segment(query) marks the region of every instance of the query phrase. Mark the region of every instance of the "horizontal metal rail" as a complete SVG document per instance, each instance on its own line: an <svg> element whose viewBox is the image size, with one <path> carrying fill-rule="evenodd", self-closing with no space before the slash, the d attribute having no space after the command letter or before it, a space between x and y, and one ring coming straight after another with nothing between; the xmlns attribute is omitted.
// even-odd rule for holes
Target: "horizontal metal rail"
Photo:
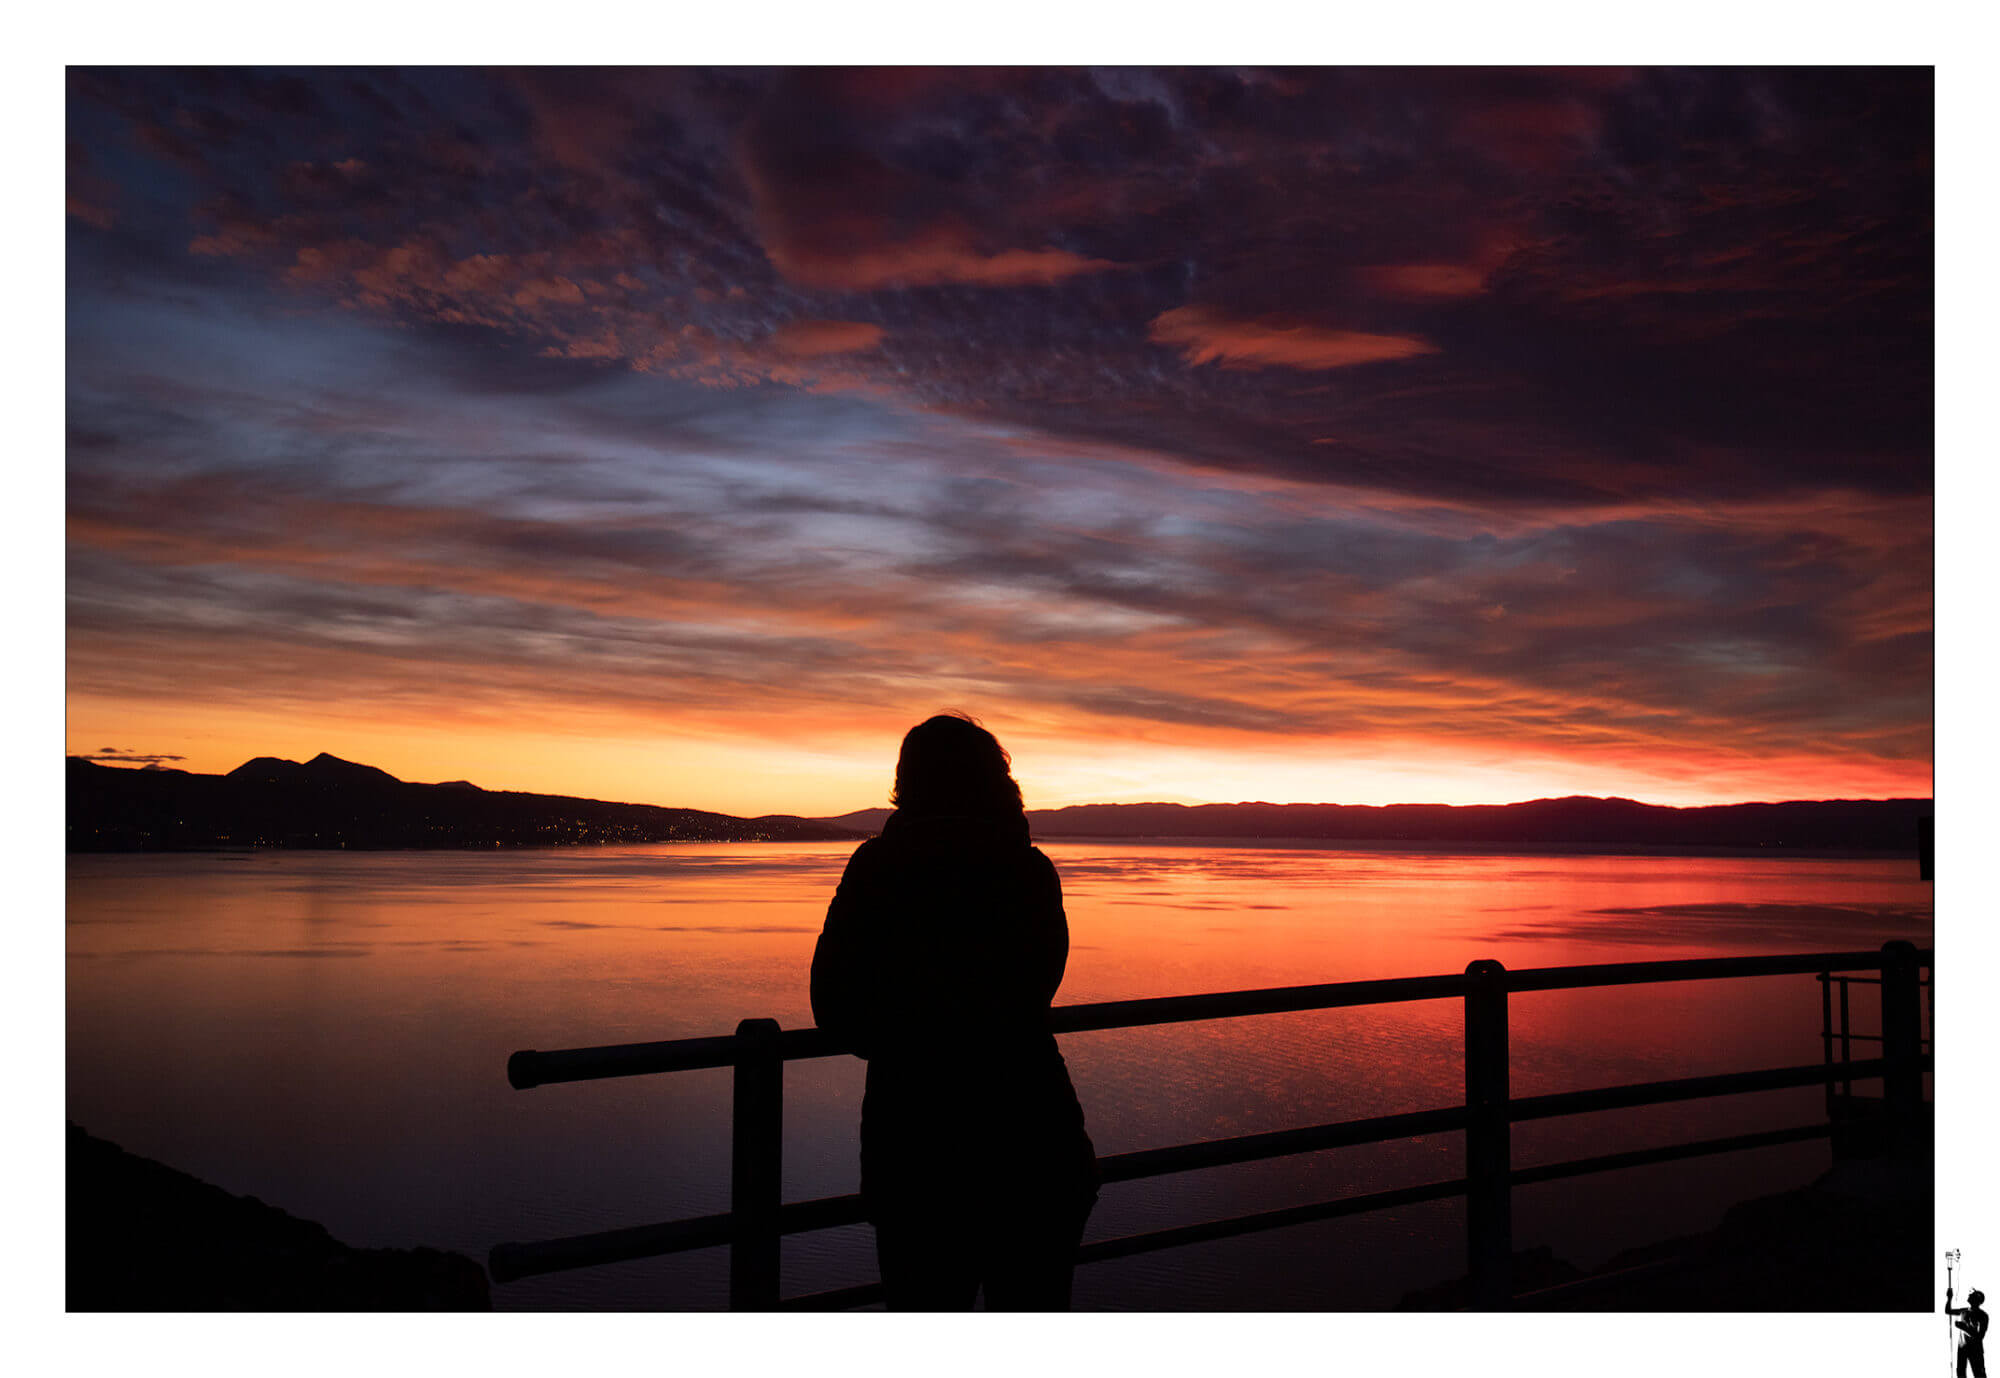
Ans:
<svg viewBox="0 0 2000 1378"><path fill-rule="evenodd" d="M1098 1160L1106 1183L1437 1133L1467 1132L1468 1177L1094 1242L1079 1250L1081 1263L1454 1196L1473 1199L1473 1275L1484 1298L1503 1297L1511 1227L1506 1199L1511 1188L1591 1173L1831 1136L1830 1122L1520 1168L1506 1164L1506 1133L1514 1122L1880 1077L1898 1116L1910 1118L1917 1075L1932 1065L1915 1024L1917 973L1931 964L1932 953L1893 942L1877 950L1505 970L1496 963L1474 963L1465 974L1312 985L1055 1007L1049 1016L1052 1032L1067 1033L1444 998L1461 998L1467 1005L1467 1104L1118 1154ZM1506 1090L1506 996L1510 993L1791 974L1884 985L1884 1057L1731 1073L1517 1098ZM784 1061L839 1055L849 1049L822 1029L777 1030L772 1021L746 1021L738 1035L513 1054L506 1070L515 1087L732 1066L738 1074L737 1164L751 1163L760 1185L727 1213L543 1241L497 1245L488 1258L494 1281L732 1244L732 1301L788 1309L858 1306L882 1299L879 1282L784 1300L777 1296L775 1239L779 1236L861 1223L868 1217L859 1194L782 1204L776 1200L776 1077ZM753 1273L738 1277L745 1229L758 1234ZM745 1140L744 1095L760 1103L757 1132ZM1833 977L1831 973L1873 970L1884 977Z"/></svg>
<svg viewBox="0 0 2000 1378"><path fill-rule="evenodd" d="M1473 979L1462 974L1298 986L1057 1006L1051 1009L1048 1028L1058 1034L1466 996ZM1504 987L1509 993L1662 982L1880 968L1880 950L1521 969L1505 973ZM739 1046L734 1035L514 1053L507 1063L508 1082L518 1090L565 1082L734 1066ZM786 1029L779 1037L779 1054L786 1061L841 1055L852 1050L822 1029Z"/></svg>
<svg viewBox="0 0 2000 1378"><path fill-rule="evenodd" d="M1737 1094L1819 1085L1834 1079L1848 1080L1882 1076L1887 1069L1886 1059L1834 1064L1832 1072L1825 1063L1632 1084L1620 1087L1558 1093L1513 1099L1508 1106L1508 1120L1515 1122Z"/></svg>
<svg viewBox="0 0 2000 1378"><path fill-rule="evenodd" d="M1845 1031L1830 1036L1837 1040L1855 1042L1884 1043L1885 1039L1882 1035L1844 1032ZM1922 1040L1922 1046L1928 1050L1932 1042L1928 1037Z"/></svg>
<svg viewBox="0 0 2000 1378"><path fill-rule="evenodd" d="M719 1246L731 1240L732 1217L726 1213L667 1223L527 1244L504 1244L493 1249L489 1263L495 1282L505 1283L525 1276ZM1461 1178L1414 1188L1406 1188L1094 1243L1083 1248L1078 1262L1088 1262L1266 1229L1466 1194L1466 1180ZM1835 1126L1819 1123L1630 1151L1512 1170L1511 1185L1526 1186L1583 1175L1831 1137ZM865 1205L858 1194L785 1205L780 1230L787 1235L866 1222ZM786 1309L836 1309L879 1301L879 1283L788 1299ZM1185 1147L1122 1154L1099 1161L1104 1182L1165 1174L1175 1166L1139 1171L1139 1160L1183 1153ZM1454 1109L1386 1119L1463 1118L1463 1110ZM1399 1135L1385 1134L1351 1143L1386 1141ZM1243 1140L1187 1146L1207 1150ZM1248 1156L1231 1156L1217 1161L1250 1161Z"/></svg>
<svg viewBox="0 0 2000 1378"><path fill-rule="evenodd" d="M1110 1155L1097 1160L1103 1182L1135 1180L1179 1171L1224 1166L1338 1147L1354 1146L1465 1128L1467 1113L1463 1107L1446 1108ZM504 1282L536 1274L710 1247L730 1241L733 1217L726 1213L673 1222L533 1242L497 1245L488 1256L494 1280ZM865 1207L858 1193L780 1206L778 1232L786 1235L865 1222Z"/></svg>
<svg viewBox="0 0 2000 1378"><path fill-rule="evenodd" d="M1100 1177L1106 1182L1135 1180L1174 1172L1236 1164L1339 1147L1353 1147L1395 1139L1465 1129L1470 1116L1464 1106L1444 1108L1230 1138L1113 1155L1099 1160Z"/></svg>
<svg viewBox="0 0 2000 1378"><path fill-rule="evenodd" d="M1459 1196L1468 1189L1465 1179L1452 1180L1353 1196L1096 1242L1079 1248L1077 1263L1083 1264L1291 1226ZM882 1300L882 1289L878 1282L794 1298L781 1303L784 1310L837 1310Z"/></svg>
<svg viewBox="0 0 2000 1378"><path fill-rule="evenodd" d="M1509 970L1503 982L1510 993L1694 980L1737 978L1880 968L1884 960L1882 950L1690 959Z"/></svg>
<svg viewBox="0 0 2000 1378"><path fill-rule="evenodd" d="M1533 1185L1577 1176L1683 1160L1728 1152L1741 1151L1831 1137L1835 1126L1823 1122L1602 1155L1513 1170L1510 1177L1513 1186Z"/></svg>
<svg viewBox="0 0 2000 1378"><path fill-rule="evenodd" d="M1465 1129L1470 1115L1464 1106L1442 1108L1123 1153L1099 1159L1100 1180L1109 1183ZM733 1238L733 1217L723 1213L671 1222L526 1243L501 1244L491 1251L488 1265L496 1283L528 1276L719 1246ZM1876 1060L1667 1081L1512 1100L1506 1109L1510 1122L1880 1076L1885 1063ZM1583 1172L1638 1165L1830 1134L1830 1124L1787 1130L1672 1147L1514 1171L1517 1186ZM779 1211L778 1233L789 1235L866 1222L866 1208L859 1193L784 1204Z"/></svg>

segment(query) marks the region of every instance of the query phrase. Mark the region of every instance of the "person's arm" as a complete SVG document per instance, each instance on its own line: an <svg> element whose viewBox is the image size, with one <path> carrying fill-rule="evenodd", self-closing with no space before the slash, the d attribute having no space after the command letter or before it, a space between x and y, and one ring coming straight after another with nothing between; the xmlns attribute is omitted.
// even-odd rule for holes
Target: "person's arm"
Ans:
<svg viewBox="0 0 2000 1378"><path fill-rule="evenodd" d="M832 901L811 963L810 1002L817 1025L843 1042L860 1057L869 1058L876 1046L877 977L878 963L868 940L873 868L866 843L850 859Z"/></svg>
<svg viewBox="0 0 2000 1378"><path fill-rule="evenodd" d="M1066 971L1069 937L1059 877L1051 861L1037 849L1035 854L1038 864L1036 907L1037 911L1036 993L1044 1006L1052 1003Z"/></svg>

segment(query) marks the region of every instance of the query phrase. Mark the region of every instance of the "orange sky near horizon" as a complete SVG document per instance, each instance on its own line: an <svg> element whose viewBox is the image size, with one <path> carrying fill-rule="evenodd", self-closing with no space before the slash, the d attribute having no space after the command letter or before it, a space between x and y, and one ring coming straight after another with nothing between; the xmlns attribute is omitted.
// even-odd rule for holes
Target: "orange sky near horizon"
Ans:
<svg viewBox="0 0 2000 1378"><path fill-rule="evenodd" d="M379 719L367 714L288 715L159 707L88 700L71 704L68 754L162 754L184 757L164 764L200 773L223 774L259 754L303 761L323 751L422 784L461 779L489 788L701 809L745 817L779 813L816 817L887 805L900 733L930 711L971 710L1009 747L1030 809L1085 803L1409 803L1494 804L1565 795L1616 795L1671 806L1804 799L1930 797L1933 781L1929 764L1807 757L1759 758L1718 751L1693 759L1684 750L1609 748L1563 755L1502 740L1451 744L1161 732L1139 735L1107 731L1108 724L979 714L977 704L942 703L900 715L880 712L843 723L790 722L775 732L718 722L695 734L683 724L545 718L539 731Z"/></svg>

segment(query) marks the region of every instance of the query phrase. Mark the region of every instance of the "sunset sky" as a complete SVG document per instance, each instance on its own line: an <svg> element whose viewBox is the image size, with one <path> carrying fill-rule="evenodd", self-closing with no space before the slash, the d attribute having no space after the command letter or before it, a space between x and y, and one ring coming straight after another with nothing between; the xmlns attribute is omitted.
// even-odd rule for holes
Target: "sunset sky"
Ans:
<svg viewBox="0 0 2000 1378"><path fill-rule="evenodd" d="M1932 793L1932 81L1928 69L1669 69L303 71L76 68L67 104L67 751L222 772L253 756L333 753L412 778L755 813L829 814L884 803L900 732L943 708L974 712L1011 748L1030 806L1142 799L1491 802L1590 792L1673 804Z"/></svg>

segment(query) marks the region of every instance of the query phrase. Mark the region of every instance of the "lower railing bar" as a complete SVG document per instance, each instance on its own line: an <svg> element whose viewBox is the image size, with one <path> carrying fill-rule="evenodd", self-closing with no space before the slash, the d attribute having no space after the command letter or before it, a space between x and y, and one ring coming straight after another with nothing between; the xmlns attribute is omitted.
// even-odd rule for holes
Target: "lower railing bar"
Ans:
<svg viewBox="0 0 2000 1378"><path fill-rule="evenodd" d="M496 1283L531 1275L727 1243L730 1216L718 1216L531 1244L502 1244L491 1251L489 1268ZM1458 1179L1104 1241L1084 1247L1078 1262L1089 1262L1464 1194L1466 1182ZM1834 1127L1815 1124L1606 1155L1513 1171L1512 1186L1527 1186L1581 1175L1829 1137ZM788 1234L861 1222L866 1218L858 1194L791 1204L784 1208L783 1232ZM785 1310L835 1310L867 1305L882 1299L879 1282L784 1300ZM1126 1180L1139 1174L1105 1172L1105 1181ZM1144 1155L1128 1154L1102 1160L1104 1166Z"/></svg>
<svg viewBox="0 0 2000 1378"><path fill-rule="evenodd" d="M691 1219L533 1242L497 1244L489 1253L489 1273L500 1283L524 1276L634 1260L726 1244L733 1238L733 1214L725 1213ZM778 1232L787 1235L866 1222L865 1206L858 1194L785 1204L779 1209Z"/></svg>
<svg viewBox="0 0 2000 1378"><path fill-rule="evenodd" d="M877 1282L785 1299L779 1303L779 1310L823 1311L844 1310L884 1300L884 1288Z"/></svg>
<svg viewBox="0 0 2000 1378"><path fill-rule="evenodd" d="M1719 958L1705 958L1509 970L1506 985L1512 992L1601 987L1616 985L1793 974L1815 974L1846 969L1880 970L1884 956L1879 949L1871 951Z"/></svg>
<svg viewBox="0 0 2000 1378"><path fill-rule="evenodd" d="M1829 1123L1807 1125L1598 1156L1514 1170L1511 1175L1512 1185L1518 1187L1577 1176L1716 1154L1830 1137L1835 1130Z"/></svg>
<svg viewBox="0 0 2000 1378"><path fill-rule="evenodd" d="M1080 1248L1077 1261L1081 1265L1153 1251L1464 1195L1468 1186L1464 1178L1344 1198L1091 1243ZM883 1298L879 1282L791 1298L780 1304L784 1310L835 1310L870 1304Z"/></svg>
<svg viewBox="0 0 2000 1378"><path fill-rule="evenodd" d="M1464 1195L1468 1186L1464 1178L1344 1198L1091 1243L1079 1249L1078 1263L1091 1263L1154 1250L1204 1242L1293 1225Z"/></svg>
<svg viewBox="0 0 2000 1378"><path fill-rule="evenodd" d="M1464 1179L1453 1180L1345 1198L1097 1242L1081 1247L1077 1260L1080 1265L1157 1250L1463 1195L1467 1185ZM870 1304L883 1298L879 1282L807 1295L782 1301L781 1310L835 1310Z"/></svg>
<svg viewBox="0 0 2000 1378"><path fill-rule="evenodd" d="M1463 1129L1467 1113L1461 1106L1118 1154L1099 1159L1100 1178L1106 1182L1125 1181L1177 1172ZM726 1213L693 1220L535 1242L497 1245L489 1256L496 1280L591 1266L729 1243L732 1217ZM858 1194L785 1204L778 1212L778 1231L785 1235L866 1222L865 1205Z"/></svg>
<svg viewBox="0 0 2000 1378"><path fill-rule="evenodd" d="M1840 1059L1842 1063L1850 1062L1852 1057L1851 1045L1852 1041L1848 983L1842 982L1840 986ZM1843 1081L1843 1092L1852 1095L1851 1078Z"/></svg>
<svg viewBox="0 0 2000 1378"><path fill-rule="evenodd" d="M733 1217L726 1213L529 1243L502 1243L489 1250L488 1269L493 1281L502 1283L533 1275L632 1260L728 1244L733 1236Z"/></svg>
<svg viewBox="0 0 2000 1378"><path fill-rule="evenodd" d="M861 1223L867 1221L866 1208L859 1194L839 1196L786 1204L779 1209L779 1233L787 1235Z"/></svg>
<svg viewBox="0 0 2000 1378"><path fill-rule="evenodd" d="M1863 1079L1882 1076L1888 1065L1885 1059L1875 1059L1827 1065L1819 1064L1653 1082L1620 1087L1515 1098L1508 1105L1510 1120L1519 1121L1727 1095L1825 1084L1828 1080Z"/></svg>
<svg viewBox="0 0 2000 1378"><path fill-rule="evenodd" d="M1099 1160L1101 1179L1111 1182L1424 1134L1463 1130L1467 1112L1461 1106L1108 1156ZM489 1253L489 1268L495 1282L715 1246L731 1242L732 1216L724 1214L536 1242L499 1244ZM1509 1103L1510 1120L1519 1121L1571 1114L1881 1076L1885 1061L1870 1061L1776 1069L1515 1099ZM779 1233L790 1234L865 1222L865 1208L858 1194L785 1204L779 1210ZM1539 1168L1515 1173L1515 1182L1540 1180L1553 1169Z"/></svg>
<svg viewBox="0 0 2000 1378"><path fill-rule="evenodd" d="M1135 1151L1099 1158L1099 1177L1106 1182L1131 1180L1174 1172L1240 1163L1337 1147L1354 1146L1425 1134L1464 1130L1468 1114L1463 1106L1390 1115L1355 1121L1262 1133L1206 1142Z"/></svg>
<svg viewBox="0 0 2000 1378"><path fill-rule="evenodd" d="M1872 1042L1879 1043L1884 1041L1882 1036L1854 1033L1837 1035L1848 1041ZM1921 1047L1928 1049L1931 1045L1931 1041L1928 1037L1920 1040Z"/></svg>

